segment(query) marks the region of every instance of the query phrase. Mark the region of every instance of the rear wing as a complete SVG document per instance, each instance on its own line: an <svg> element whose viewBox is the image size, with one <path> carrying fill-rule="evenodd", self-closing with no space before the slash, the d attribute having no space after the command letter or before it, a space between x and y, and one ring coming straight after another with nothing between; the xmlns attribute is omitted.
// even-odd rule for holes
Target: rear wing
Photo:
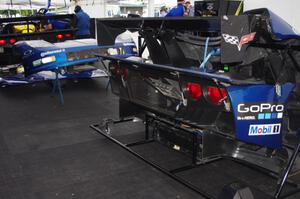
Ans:
<svg viewBox="0 0 300 199"><path fill-rule="evenodd" d="M98 44L101 45L113 45L117 36L127 30L134 32L135 31L151 31L149 30L158 31L167 30L182 31L187 30L191 31L212 32L220 32L221 30L220 21L218 17L200 18L201 17L193 18L174 17L170 18L155 18L149 17L147 18L112 18L96 19L97 32Z"/></svg>
<svg viewBox="0 0 300 199"><path fill-rule="evenodd" d="M192 18L188 17L156 18L140 18L118 19L96 19L98 45L110 45L114 44L116 37L127 30L132 32L137 31L139 34L139 49L141 55L147 45L151 58L154 63L172 65L178 67L185 67L203 61L202 57L204 53L199 50L195 50L196 47L204 49L206 45L208 51L215 48L220 49L220 63L232 65L245 65L268 56L266 52L260 48L275 48L286 45L283 41L293 39L299 40L300 36L295 32L291 26L275 14L266 9L260 9L251 11L239 16L205 17L196 17ZM298 49L300 45L287 44L291 49ZM252 50L254 46L261 49ZM196 56L195 51L199 51Z"/></svg>
<svg viewBox="0 0 300 199"><path fill-rule="evenodd" d="M61 41L69 39L73 39L75 34L76 28L75 15L55 15L51 16L36 16L13 18L0 18L0 46L8 46L12 45L18 41L25 40L45 40L49 42L54 42ZM44 31L43 26L48 23L54 23L59 24L51 30Z"/></svg>

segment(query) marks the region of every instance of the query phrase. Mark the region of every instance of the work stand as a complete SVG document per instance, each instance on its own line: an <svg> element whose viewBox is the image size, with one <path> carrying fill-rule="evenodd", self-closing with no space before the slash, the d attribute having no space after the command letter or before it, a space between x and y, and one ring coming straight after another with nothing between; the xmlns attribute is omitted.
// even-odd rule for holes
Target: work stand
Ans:
<svg viewBox="0 0 300 199"><path fill-rule="evenodd" d="M63 95L61 83L59 77L59 71L57 70L55 70L55 79L53 81L52 95L55 95L53 94L58 93L60 100L61 104L64 105L64 97Z"/></svg>
<svg viewBox="0 0 300 199"><path fill-rule="evenodd" d="M110 127L111 124L117 124L129 122L133 122L135 119L124 119L116 120L108 119L104 120L101 124L93 124L89 126L98 133L129 152L133 155L149 165L173 179L186 187L199 194L205 198L216 198L204 190L180 177L176 174L199 166L202 164L197 163L197 154L198 138L196 133L192 134L193 138L192 140L193 146L191 164L178 168L170 170L162 167L153 161L146 158L132 149L135 146L147 144L155 141L154 134L155 129L154 127L151 135L149 125L153 120L159 120L161 119L151 115L146 115L144 125L145 123L145 139L136 142L130 143L124 143L113 137ZM292 169L298 154L300 147L300 130L297 134L297 143L290 158L286 167L282 173L278 178L278 184L273 198L285 198L300 192L300 188L295 185L296 189L286 193L282 194L283 189L285 184L288 183L288 177ZM225 157L221 157L214 160L220 159ZM163 119L159 122L165 122ZM209 162L204 163L208 164ZM252 199L253 197L248 198Z"/></svg>

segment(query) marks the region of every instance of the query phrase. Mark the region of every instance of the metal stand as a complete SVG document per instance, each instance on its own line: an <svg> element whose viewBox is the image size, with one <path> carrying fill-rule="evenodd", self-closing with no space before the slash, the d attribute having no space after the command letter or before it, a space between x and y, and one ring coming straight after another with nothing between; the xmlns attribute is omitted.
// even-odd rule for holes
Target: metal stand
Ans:
<svg viewBox="0 0 300 199"><path fill-rule="evenodd" d="M55 80L53 80L53 87L52 92L53 96L58 90L58 92L60 99L61 104L64 105L64 99L61 86L60 79L58 78L59 72L58 70L55 70Z"/></svg>
<svg viewBox="0 0 300 199"><path fill-rule="evenodd" d="M175 175L175 174L174 170L170 171L149 160L148 160L130 148L130 147L153 142L154 140L149 138L148 120L148 116L146 116L145 135L145 140L142 140L137 142L125 144L114 138L106 132L108 132L109 131L105 130L99 128L99 124L94 124L89 126L98 133L124 149L154 168L170 177L188 188L201 195L202 197L210 199L214 198L214 197L210 195L210 194L196 186ZM125 120L121 120L113 121L114 125L115 124L133 121L131 120L133 119L127 119ZM104 125L106 129L108 126Z"/></svg>
<svg viewBox="0 0 300 199"><path fill-rule="evenodd" d="M127 122L132 122L134 119L123 119L115 121L113 120L105 120L103 125L101 127L97 124L90 125L91 128L101 135L107 138L114 143L118 145L135 156L151 166L192 190L199 194L205 198L214 198L210 194L196 186L177 176L176 173L182 172L200 166L200 164L197 164L197 144L198 146L197 136L194 132L193 137L193 141L192 162L191 164L178 168L172 170L168 170L160 166L154 162L147 159L130 148L131 147L135 146L149 143L154 142L153 133L151 139L149 133L149 124L152 120L156 120L168 124L168 122L152 116L146 115L145 120L145 139L137 142L125 144L114 138L112 136L110 132L109 125L111 123L115 124ZM300 147L300 129L297 133L297 144L289 161L282 175L278 179L278 185L274 197L276 198L284 198L300 192L300 187L294 190L286 193L282 196L280 196L284 186L288 181L288 176L291 171L298 154ZM205 164L213 161L221 159L222 157L215 159L211 161L205 162Z"/></svg>
<svg viewBox="0 0 300 199"><path fill-rule="evenodd" d="M111 76L108 66L107 68L106 65L104 62L103 58L99 57L98 56L98 54L95 54L96 57L97 55L98 59L102 64L105 70L105 71L108 75L108 81L106 85L106 91L108 91L109 87L110 85L111 87L111 78L110 80Z"/></svg>
<svg viewBox="0 0 300 199"><path fill-rule="evenodd" d="M111 86L111 80L109 76L108 78L108 82L107 82L105 90L108 91L109 90L109 86Z"/></svg>
<svg viewBox="0 0 300 199"><path fill-rule="evenodd" d="M277 189L274 196L276 199L279 198L285 184L288 178L288 176L293 167L295 161L299 152L300 146L300 130L298 130L297 135L297 143L296 147L295 147L292 155L283 173L283 174L279 180L278 183ZM290 193L285 193L285 196L283 197L291 196L289 195L294 194L300 191L300 189L296 189L298 190L295 190Z"/></svg>

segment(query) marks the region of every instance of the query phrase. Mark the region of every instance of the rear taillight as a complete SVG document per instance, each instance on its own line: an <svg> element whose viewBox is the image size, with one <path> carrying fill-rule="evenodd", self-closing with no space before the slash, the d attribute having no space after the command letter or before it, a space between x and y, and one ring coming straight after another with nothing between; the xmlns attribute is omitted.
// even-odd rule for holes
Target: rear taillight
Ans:
<svg viewBox="0 0 300 199"><path fill-rule="evenodd" d="M208 101L215 105L220 105L224 99L225 100L228 96L225 88L222 88L209 86L207 88L206 98L207 96Z"/></svg>
<svg viewBox="0 0 300 199"><path fill-rule="evenodd" d="M15 38L11 38L10 40L9 38L9 43L11 44L15 44L17 40Z"/></svg>
<svg viewBox="0 0 300 199"><path fill-rule="evenodd" d="M122 78L125 79L126 79L127 75L127 71L125 66L122 66L120 72Z"/></svg>
<svg viewBox="0 0 300 199"><path fill-rule="evenodd" d="M57 34L56 37L58 40L62 40L63 39L63 35L61 34Z"/></svg>
<svg viewBox="0 0 300 199"><path fill-rule="evenodd" d="M186 84L186 90L190 97L195 100L199 100L201 98L202 94L202 89L200 85L198 84L189 82L189 83Z"/></svg>
<svg viewBox="0 0 300 199"><path fill-rule="evenodd" d="M5 45L6 44L6 40L2 39L0 41L0 45Z"/></svg>
<svg viewBox="0 0 300 199"><path fill-rule="evenodd" d="M69 39L72 38L72 34L68 33L66 33L65 36L65 38Z"/></svg>
<svg viewBox="0 0 300 199"><path fill-rule="evenodd" d="M112 75L117 76L115 75L119 75L121 76L123 80L125 80L127 76L127 70L125 66L124 65L120 65L119 67L118 63L114 62L111 62L109 66L109 69Z"/></svg>

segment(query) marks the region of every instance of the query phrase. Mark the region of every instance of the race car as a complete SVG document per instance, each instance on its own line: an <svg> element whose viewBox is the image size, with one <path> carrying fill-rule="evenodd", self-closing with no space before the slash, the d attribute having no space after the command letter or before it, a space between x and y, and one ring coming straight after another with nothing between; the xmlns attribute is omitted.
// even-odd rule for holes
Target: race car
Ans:
<svg viewBox="0 0 300 199"><path fill-rule="evenodd" d="M147 126L152 126L154 139L168 146L173 149L181 151L192 156L194 164L201 164L211 162L217 159L226 157L245 162L250 165L262 168L278 176L278 186L274 193L275 198L279 197L289 174L299 172L299 163L294 166L300 145L299 138L299 123L297 123L299 116L299 88L300 37L291 26L274 13L266 9L259 9L246 12L239 16L225 15L217 17L181 18L152 18L130 19L97 19L99 45L112 43L116 35L125 30L138 31L140 40L139 53L141 57L145 48L149 50L150 60L143 58L138 61L116 58L110 56L98 55L103 59L110 60L112 91L120 97L120 117L137 116L143 118L146 113L146 120Z"/></svg>
<svg viewBox="0 0 300 199"><path fill-rule="evenodd" d="M21 62L21 58L18 54L13 51L13 47L15 43L19 41L38 40L43 40L49 42L62 42L66 40L73 40L74 38L76 29L75 24L75 15L60 15L42 16L38 15L36 16L23 17L11 18L1 18L0 21L0 68L9 65L17 64ZM47 30L47 31L43 29L44 24L48 23L48 21L57 21L61 24L66 24L58 29Z"/></svg>

